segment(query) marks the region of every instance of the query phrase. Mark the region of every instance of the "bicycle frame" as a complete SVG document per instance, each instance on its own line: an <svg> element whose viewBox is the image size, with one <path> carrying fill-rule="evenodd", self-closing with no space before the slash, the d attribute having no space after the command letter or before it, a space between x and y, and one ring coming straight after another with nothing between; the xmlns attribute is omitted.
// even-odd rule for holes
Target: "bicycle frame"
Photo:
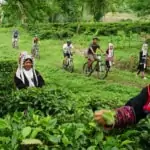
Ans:
<svg viewBox="0 0 150 150"><path fill-rule="evenodd" d="M70 58L67 58L67 63L69 67L72 61L73 63L73 57L71 55Z"/></svg>
<svg viewBox="0 0 150 150"><path fill-rule="evenodd" d="M18 47L18 39L16 38L14 38L13 43L13 47L16 48Z"/></svg>

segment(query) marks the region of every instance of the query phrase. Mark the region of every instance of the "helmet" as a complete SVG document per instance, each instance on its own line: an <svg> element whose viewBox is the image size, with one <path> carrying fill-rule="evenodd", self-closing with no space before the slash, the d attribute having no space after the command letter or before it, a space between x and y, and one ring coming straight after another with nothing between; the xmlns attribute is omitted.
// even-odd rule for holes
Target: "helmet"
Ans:
<svg viewBox="0 0 150 150"><path fill-rule="evenodd" d="M69 44L71 44L72 43L70 39L68 39L67 42Z"/></svg>
<svg viewBox="0 0 150 150"><path fill-rule="evenodd" d="M99 40L99 38L97 37L93 37L93 40Z"/></svg>

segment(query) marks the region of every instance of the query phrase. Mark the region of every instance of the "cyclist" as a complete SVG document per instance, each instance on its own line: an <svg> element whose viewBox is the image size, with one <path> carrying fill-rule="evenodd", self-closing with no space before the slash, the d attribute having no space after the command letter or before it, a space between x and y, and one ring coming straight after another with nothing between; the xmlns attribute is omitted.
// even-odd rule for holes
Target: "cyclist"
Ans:
<svg viewBox="0 0 150 150"><path fill-rule="evenodd" d="M69 65L67 63L67 59L70 58L71 54L72 56L72 52L73 46L71 40L66 40L68 41L64 44L63 45L63 49L64 61L63 59L64 63L64 64Z"/></svg>
<svg viewBox="0 0 150 150"><path fill-rule="evenodd" d="M114 58L114 47L112 43L109 43L108 48L106 51L106 65L109 70L110 70L111 65L112 66Z"/></svg>
<svg viewBox="0 0 150 150"><path fill-rule="evenodd" d="M141 92L136 96L132 98L123 106L114 110L115 111L114 120L115 120L113 124L112 125L108 125L103 117L103 115L105 112L109 112L111 110L102 110L95 112L94 118L99 124L103 125L103 127L107 129L118 128L123 128L128 126L131 125L138 123L141 119L146 118L146 117L150 112L150 85L146 86L148 87L143 88Z"/></svg>
<svg viewBox="0 0 150 150"><path fill-rule="evenodd" d="M97 49L100 49L101 52L103 53L102 49L101 51L99 44L98 46L97 41L100 40L96 37L94 37L92 42L89 47L87 51L88 65L89 70L88 68L89 72L90 71L92 63L97 59L96 55Z"/></svg>
<svg viewBox="0 0 150 150"><path fill-rule="evenodd" d="M38 36L36 34L33 39L33 44L38 44L39 40Z"/></svg>
<svg viewBox="0 0 150 150"><path fill-rule="evenodd" d="M32 54L33 52L34 54L34 50L39 50L39 41L40 43L38 36L36 34L33 39Z"/></svg>
<svg viewBox="0 0 150 150"><path fill-rule="evenodd" d="M18 41L19 35L19 33L17 29L13 31L12 38L12 43L13 49L15 45L14 45L16 40L17 41Z"/></svg>
<svg viewBox="0 0 150 150"><path fill-rule="evenodd" d="M141 71L142 77L143 79L147 79L145 76L146 61L147 60L148 52L148 44L144 43L141 50L139 54L139 62L137 75L139 75Z"/></svg>

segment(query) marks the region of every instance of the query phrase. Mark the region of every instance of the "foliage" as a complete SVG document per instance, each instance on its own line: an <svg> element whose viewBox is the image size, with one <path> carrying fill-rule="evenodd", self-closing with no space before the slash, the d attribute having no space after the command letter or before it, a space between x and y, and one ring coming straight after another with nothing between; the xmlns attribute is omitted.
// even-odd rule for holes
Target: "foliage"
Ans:
<svg viewBox="0 0 150 150"><path fill-rule="evenodd" d="M114 6L119 5L120 1L113 0L111 2L107 0L100 1L96 0L92 1L90 0L86 1L74 0L69 1L65 0L32 0L26 0L25 2L22 0L17 0L13 1L9 0L6 0L6 2L3 6L3 7L5 18L7 18L10 23L16 24L16 22L14 21L20 22L19 19L23 22L20 23L25 24L31 22L34 24L36 22L48 22L48 20L51 22L79 22L83 20L84 20L83 15L86 11L86 14L92 15L95 21L99 21L99 20L106 12L114 10Z"/></svg>
<svg viewBox="0 0 150 150"><path fill-rule="evenodd" d="M149 8L150 2L150 1L144 0L141 1L137 0L126 0L128 6L133 10L140 16L149 15L150 11L150 6Z"/></svg>
<svg viewBox="0 0 150 150"><path fill-rule="evenodd" d="M102 36L103 34L104 36L117 35L118 33L118 31L122 31L128 36L133 34L131 33L135 33L139 34L142 32L150 33L149 27L150 23L148 22L121 22L119 23L80 23L80 25L78 28L78 23L70 24L67 23L63 24L57 23L59 24L50 24L52 23L46 24L37 24L36 27L31 25L28 26L28 31L30 31L32 33L38 33L41 38L41 39L58 38L64 38L71 37L76 33L88 35ZM132 38L131 36L130 38Z"/></svg>
<svg viewBox="0 0 150 150"><path fill-rule="evenodd" d="M10 60L7 58L2 58L0 62L0 95L4 95L3 96L7 93L11 92L13 87L14 87L14 83L13 83L12 79L16 70L17 63L15 61L11 60Z"/></svg>
<svg viewBox="0 0 150 150"><path fill-rule="evenodd" d="M6 150L12 149L16 150L20 147L25 147L27 148L31 146L35 148L35 146L41 145L39 149L49 148L54 149L92 149L97 150L118 149L125 150L141 148L140 144L140 140L148 140L149 136L148 135L149 130L139 130L141 129L132 130L130 129L122 131L119 133L112 133L110 132L108 137L107 132L103 132L103 130L92 121L93 116L91 112L87 110L81 110L84 112L78 111L81 112L72 117L77 119L74 121L68 120L67 114L64 116L62 116L62 122L58 121L57 117L51 116L46 116L40 111L35 111L31 108L27 108L27 113L20 112L16 112L12 115L7 115L2 119L0 121L0 147ZM148 142L144 143L143 148L149 147ZM85 116L87 119L82 120ZM59 114L63 115L62 112ZM141 133L139 137L139 132Z"/></svg>
<svg viewBox="0 0 150 150"><path fill-rule="evenodd" d="M11 92L9 92L3 96L0 93L1 98L0 102L0 149L8 150L27 149L50 149L55 150L59 149L74 150L82 149L95 150L110 150L112 149L127 150L131 149L136 150L149 149L149 120L148 118L132 128L128 128L124 130L120 130L106 131L97 125L93 120L93 112L104 108L107 109L112 109L124 105L128 99L136 95L140 91L141 87L145 86L149 80L146 81L135 78L135 75L129 71L112 68L113 70L109 75L107 79L102 81L94 78L94 76L90 78L84 77L81 73L81 69L83 62L82 56L77 54L74 56L75 68L75 73L71 74L61 69L61 57L59 57L62 53L61 48L64 41L51 39L49 40L41 40L41 59L36 61L36 67L45 79L46 83L45 87L36 89L34 88L29 88L26 90L21 90L17 91L13 89L13 85L9 86ZM24 50L30 51L31 42L30 39L33 39L23 30L19 29L21 36L20 45L21 49L17 50L12 49L11 44L7 44L10 39L10 28L0 28L0 36L3 40L3 44L0 45L1 49L0 54L2 57L7 56L13 60L17 60L20 51ZM124 46L124 49L121 49L122 45L115 49L116 50L115 54L117 58L124 56L121 60L127 61L131 50L134 55L140 50L134 47L139 43L135 41L131 45L130 49ZM82 34L78 35L75 35L72 39L74 45L80 48L87 46L92 37L92 36ZM101 36L101 46L105 48L107 45L111 37ZM113 36L114 43L119 36L121 45L125 34L123 31L119 31L117 36ZM16 61L12 61L9 65L16 70L17 65ZM12 81L12 77L10 75L7 80ZM8 64L6 60L2 64ZM56 51L52 54L52 50ZM135 40L136 37L133 35Z"/></svg>

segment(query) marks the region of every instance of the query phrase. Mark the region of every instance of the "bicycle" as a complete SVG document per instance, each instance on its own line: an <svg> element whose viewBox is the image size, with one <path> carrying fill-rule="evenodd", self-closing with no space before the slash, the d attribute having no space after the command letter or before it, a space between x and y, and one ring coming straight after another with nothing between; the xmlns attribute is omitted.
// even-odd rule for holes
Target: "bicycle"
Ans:
<svg viewBox="0 0 150 150"><path fill-rule="evenodd" d="M71 54L69 58L67 56L67 60L66 63L64 59L63 61L63 68L68 71L72 73L74 70L73 56Z"/></svg>
<svg viewBox="0 0 150 150"><path fill-rule="evenodd" d="M12 47L18 49L19 48L18 43L18 39L16 38L14 38L12 45Z"/></svg>
<svg viewBox="0 0 150 150"><path fill-rule="evenodd" d="M36 44L34 44L33 49L32 47L31 53L34 58L36 58L40 59L39 48L40 47Z"/></svg>
<svg viewBox="0 0 150 150"><path fill-rule="evenodd" d="M104 79L108 76L109 68L103 63L102 58L100 54L97 54L96 56L96 60L91 64L91 68L88 67L89 59L88 61L84 63L83 68L83 73L87 76L91 76L93 72L95 72L96 70L97 74L97 78L102 79Z"/></svg>

